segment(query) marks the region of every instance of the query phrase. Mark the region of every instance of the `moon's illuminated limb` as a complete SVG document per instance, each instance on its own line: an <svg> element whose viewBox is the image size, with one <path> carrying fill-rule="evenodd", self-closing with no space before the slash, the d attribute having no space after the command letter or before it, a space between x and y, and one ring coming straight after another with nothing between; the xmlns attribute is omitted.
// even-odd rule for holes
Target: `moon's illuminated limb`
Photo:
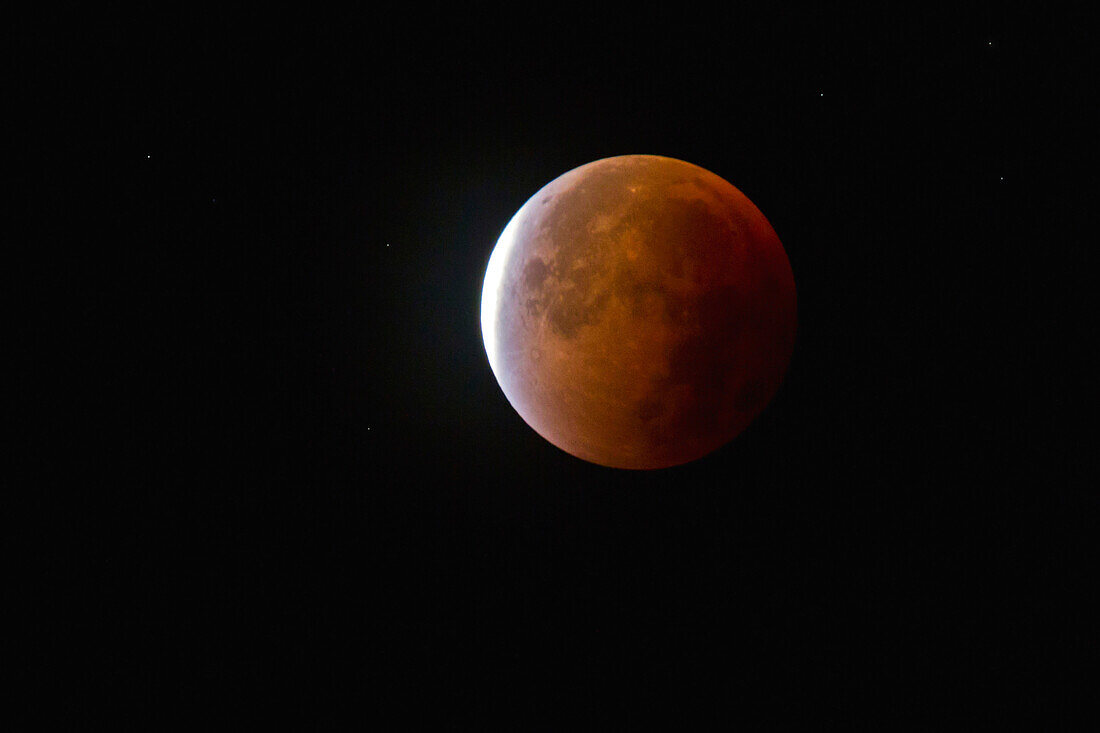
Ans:
<svg viewBox="0 0 1100 733"><path fill-rule="evenodd" d="M481 312L481 327L486 351L494 374L498 374L497 359L498 342L497 337L496 315L500 304L505 264L510 256L516 243L516 232L522 212L522 208L508 223L498 240L489 260L483 286Z"/></svg>

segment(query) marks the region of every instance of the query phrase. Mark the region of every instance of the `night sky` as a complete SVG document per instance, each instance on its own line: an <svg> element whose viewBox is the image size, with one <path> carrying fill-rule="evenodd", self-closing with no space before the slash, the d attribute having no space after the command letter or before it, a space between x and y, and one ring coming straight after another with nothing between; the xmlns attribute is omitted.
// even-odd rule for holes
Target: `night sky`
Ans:
<svg viewBox="0 0 1100 733"><path fill-rule="evenodd" d="M792 715L824 729L920 730L979 726L1008 711L1031 727L1058 729L1071 704L1093 690L1097 645L1095 442L1081 429L1094 325L1085 307L1096 256L1074 217L1095 202L1088 157L1073 139L1085 131L1084 17L999 2L966 16L911 9L765 11L732 7L708 15L676 4L622 15L523 5L327 15L185 9L90 13L28 26L16 48L22 90L51 98L44 169L69 172L31 178L24 197L50 205L36 230L49 242L32 281L53 288L38 344L57 349L43 397L48 426L24 430L43 519L24 525L18 559L43 563L28 598L62 611L55 622L33 614L25 639L57 663L22 677L53 690L54 704L24 720L109 705L114 717L158 730L182 721L248 730L273 717L304 729L478 727L635 729L657 718L773 728ZM766 214L784 244L798 288L799 338L783 387L764 413L736 440L696 463L647 473L607 469L575 459L536 435L509 405L489 368L478 323L482 278L496 237L526 199L563 172L595 159L637 152L694 162L732 182Z"/></svg>

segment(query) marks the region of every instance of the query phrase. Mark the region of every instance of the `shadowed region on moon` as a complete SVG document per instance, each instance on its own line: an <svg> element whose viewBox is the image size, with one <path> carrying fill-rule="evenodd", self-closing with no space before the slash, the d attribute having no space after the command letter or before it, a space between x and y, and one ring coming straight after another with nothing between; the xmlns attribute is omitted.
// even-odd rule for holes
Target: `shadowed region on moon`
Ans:
<svg viewBox="0 0 1100 733"><path fill-rule="evenodd" d="M508 400L527 423L551 443L580 458L606 466L641 469L674 466L699 458L732 439L760 412L778 389L793 348L796 325L795 287L787 257L774 231L759 210L731 184L700 167L672 158L639 155L602 159L567 172L544 187L515 214L496 245L487 269L482 298L482 329L490 364Z"/></svg>

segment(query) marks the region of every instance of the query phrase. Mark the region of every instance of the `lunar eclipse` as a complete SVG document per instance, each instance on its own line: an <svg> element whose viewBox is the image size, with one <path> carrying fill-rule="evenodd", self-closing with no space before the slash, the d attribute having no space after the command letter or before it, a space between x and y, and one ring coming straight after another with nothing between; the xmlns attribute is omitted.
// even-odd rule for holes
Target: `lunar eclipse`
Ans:
<svg viewBox="0 0 1100 733"><path fill-rule="evenodd" d="M489 363L507 399L527 424L552 444L581 459L604 466L629 469L657 469L686 463L709 454L741 433L772 399L783 379L795 343L796 293L792 271L780 240L764 215L744 194L718 175L685 161L654 155L628 155L597 160L560 175L530 198L506 225L489 259L482 292L481 329Z"/></svg>

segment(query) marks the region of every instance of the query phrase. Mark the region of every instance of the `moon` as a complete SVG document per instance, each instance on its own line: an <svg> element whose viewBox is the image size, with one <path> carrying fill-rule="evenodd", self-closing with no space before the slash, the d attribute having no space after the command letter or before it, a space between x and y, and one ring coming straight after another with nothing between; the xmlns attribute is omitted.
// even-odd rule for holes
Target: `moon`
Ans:
<svg viewBox="0 0 1100 733"><path fill-rule="evenodd" d="M794 348L797 318L795 282L785 250L769 221L743 193L718 175L686 161L655 155L626 155L597 160L564 173L533 195L509 221L490 255L482 291L481 328L489 364L506 398L526 423L550 443L579 458L603 466L628 469L658 469L687 463L709 454L741 433L771 400L781 384Z"/></svg>

